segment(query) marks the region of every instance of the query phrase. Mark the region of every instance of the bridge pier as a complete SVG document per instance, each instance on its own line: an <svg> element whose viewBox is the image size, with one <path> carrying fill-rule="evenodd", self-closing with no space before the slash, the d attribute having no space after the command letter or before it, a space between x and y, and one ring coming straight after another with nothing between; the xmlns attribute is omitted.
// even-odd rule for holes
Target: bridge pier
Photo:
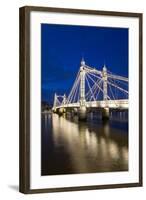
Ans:
<svg viewBox="0 0 146 200"><path fill-rule="evenodd" d="M53 111L52 109L53 113L57 113L57 109L53 109Z"/></svg>
<svg viewBox="0 0 146 200"><path fill-rule="evenodd" d="M59 108L57 113L60 115L63 115L66 111L66 109L64 108Z"/></svg>
<svg viewBox="0 0 146 200"><path fill-rule="evenodd" d="M79 110L78 111L79 120L82 121L86 121L87 119L87 111L86 106L80 106Z"/></svg>
<svg viewBox="0 0 146 200"><path fill-rule="evenodd" d="M109 118L109 114L110 116L109 112L109 108L107 107L106 107L102 109L102 120L108 120Z"/></svg>
<svg viewBox="0 0 146 200"><path fill-rule="evenodd" d="M76 108L73 109L73 114L76 115L78 114L78 109Z"/></svg>

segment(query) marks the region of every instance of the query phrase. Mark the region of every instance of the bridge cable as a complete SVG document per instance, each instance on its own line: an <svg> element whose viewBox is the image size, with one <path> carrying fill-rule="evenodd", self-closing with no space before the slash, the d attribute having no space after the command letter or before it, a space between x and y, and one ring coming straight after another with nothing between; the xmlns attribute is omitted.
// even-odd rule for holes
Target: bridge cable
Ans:
<svg viewBox="0 0 146 200"><path fill-rule="evenodd" d="M89 76L88 72L87 75L96 85L96 82L90 77L92 76ZM101 87L97 84L97 86L102 92L103 94L104 92ZM107 98L110 99L110 98L107 94Z"/></svg>
<svg viewBox="0 0 146 200"><path fill-rule="evenodd" d="M85 76L85 78L87 82L87 84L90 90L91 94L90 102L91 101L92 97L95 102L95 98L92 90L90 86L89 82L87 78L87 76Z"/></svg>

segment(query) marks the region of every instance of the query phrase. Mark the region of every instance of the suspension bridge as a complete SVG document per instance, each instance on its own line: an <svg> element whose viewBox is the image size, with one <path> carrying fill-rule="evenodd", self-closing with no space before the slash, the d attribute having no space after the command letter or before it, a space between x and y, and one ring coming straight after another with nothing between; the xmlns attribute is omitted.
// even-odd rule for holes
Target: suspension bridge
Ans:
<svg viewBox="0 0 146 200"><path fill-rule="evenodd" d="M61 114L68 111L73 111L79 115L79 119L83 120L86 119L88 110L98 109L97 108L102 110L102 115L103 119L105 118L109 118L109 110L112 109L128 109L128 78L111 73L113 72L108 71L106 66L104 65L102 69L103 70L98 70L94 67L88 66L85 62L83 58L82 58L81 62L80 67L75 80L70 92L68 96L64 95L58 95L55 93L54 97L53 112L59 113Z"/></svg>

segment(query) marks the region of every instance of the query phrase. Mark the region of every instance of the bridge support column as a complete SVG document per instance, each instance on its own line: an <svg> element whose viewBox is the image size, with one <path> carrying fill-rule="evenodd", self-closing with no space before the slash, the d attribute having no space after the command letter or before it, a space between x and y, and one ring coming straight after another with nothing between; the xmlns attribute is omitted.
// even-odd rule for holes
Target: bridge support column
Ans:
<svg viewBox="0 0 146 200"><path fill-rule="evenodd" d="M104 120L108 120L109 118L109 108L106 107L102 109L102 119Z"/></svg>
<svg viewBox="0 0 146 200"><path fill-rule="evenodd" d="M78 111L77 107L76 109L75 107L73 110L74 115L77 115Z"/></svg>
<svg viewBox="0 0 146 200"><path fill-rule="evenodd" d="M107 69L105 65L104 65L102 74L103 76L103 98L105 102L105 108L102 109L102 119L104 120L108 120L109 118L109 108L107 107L106 106L108 98L107 83L108 79L107 74Z"/></svg>
<svg viewBox="0 0 146 200"><path fill-rule="evenodd" d="M106 102L107 100L107 95L108 97L107 92L107 83L108 79L107 74L107 69L105 65L104 65L102 74L103 76L103 98Z"/></svg>
<svg viewBox="0 0 146 200"><path fill-rule="evenodd" d="M80 122L81 121L85 121L87 118L87 111L86 106L81 106L79 109L78 113L79 117Z"/></svg>
<svg viewBox="0 0 146 200"><path fill-rule="evenodd" d="M79 120L83 121L87 119L87 111L86 106L85 91L85 71L84 66L85 68L85 62L83 58L81 62L80 73L80 107L78 111L79 116Z"/></svg>
<svg viewBox="0 0 146 200"><path fill-rule="evenodd" d="M54 112L52 113L57 113L57 111L55 107L52 111Z"/></svg>
<svg viewBox="0 0 146 200"><path fill-rule="evenodd" d="M66 111L66 109L64 108L59 108L58 113L59 115L63 115Z"/></svg>

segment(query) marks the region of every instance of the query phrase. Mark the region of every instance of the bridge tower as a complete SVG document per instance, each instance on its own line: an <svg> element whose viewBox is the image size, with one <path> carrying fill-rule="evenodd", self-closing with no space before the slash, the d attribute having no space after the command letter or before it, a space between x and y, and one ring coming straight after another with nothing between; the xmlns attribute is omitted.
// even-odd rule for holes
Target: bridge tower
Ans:
<svg viewBox="0 0 146 200"><path fill-rule="evenodd" d="M80 71L80 102L79 115L79 119L82 120L86 120L86 106L85 91L85 71L84 66L85 68L85 62L83 58L82 58L81 62Z"/></svg>
<svg viewBox="0 0 146 200"><path fill-rule="evenodd" d="M107 69L105 65L104 65L102 74L103 76L103 100L106 101L107 101Z"/></svg>
<svg viewBox="0 0 146 200"><path fill-rule="evenodd" d="M80 71L80 104L81 106L85 106L86 101L85 98L85 68L84 70L85 62L83 58L82 58L81 62Z"/></svg>
<svg viewBox="0 0 146 200"><path fill-rule="evenodd" d="M102 118L104 119L108 119L109 117L109 108L107 107L108 93L108 82L107 69L105 65L104 65L102 73L103 83L103 99L105 102L105 106L102 111Z"/></svg>
<svg viewBox="0 0 146 200"><path fill-rule="evenodd" d="M66 95L64 93L63 98L63 105L66 104Z"/></svg>

